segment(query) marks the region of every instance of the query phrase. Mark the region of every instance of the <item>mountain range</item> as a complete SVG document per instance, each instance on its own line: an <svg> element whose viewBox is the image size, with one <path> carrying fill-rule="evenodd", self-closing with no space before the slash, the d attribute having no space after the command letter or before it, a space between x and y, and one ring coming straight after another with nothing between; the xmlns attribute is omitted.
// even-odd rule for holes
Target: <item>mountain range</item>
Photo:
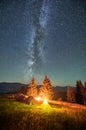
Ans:
<svg viewBox="0 0 86 130"><path fill-rule="evenodd" d="M17 91L21 89L23 87L27 87L27 84L17 83L11 83L5 82L1 82L0 85L0 93L7 93ZM65 87L59 86L53 86L54 91L59 91L66 92L67 88L65 85ZM39 87L39 86L38 85L38 87Z"/></svg>

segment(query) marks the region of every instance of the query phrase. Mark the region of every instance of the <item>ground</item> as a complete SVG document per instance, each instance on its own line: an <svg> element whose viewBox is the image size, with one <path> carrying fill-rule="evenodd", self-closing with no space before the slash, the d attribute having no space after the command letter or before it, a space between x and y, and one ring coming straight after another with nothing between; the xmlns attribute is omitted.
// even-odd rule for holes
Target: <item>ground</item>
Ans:
<svg viewBox="0 0 86 130"><path fill-rule="evenodd" d="M22 103L14 101L15 100L7 99L7 98L2 96L1 98L0 96L0 130L77 130L82 130L80 129L86 130L86 110L81 108L73 108L66 106L59 104L61 105L40 104L42 105L29 105Z"/></svg>

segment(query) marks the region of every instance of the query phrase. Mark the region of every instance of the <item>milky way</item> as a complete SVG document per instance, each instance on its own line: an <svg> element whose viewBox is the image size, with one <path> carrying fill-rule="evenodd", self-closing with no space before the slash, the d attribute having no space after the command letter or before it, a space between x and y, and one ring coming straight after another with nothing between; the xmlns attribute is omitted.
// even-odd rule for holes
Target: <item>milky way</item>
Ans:
<svg viewBox="0 0 86 130"><path fill-rule="evenodd" d="M43 42L42 42L46 32L46 27L48 18L49 8L49 0L43 0L42 3L41 7L39 9L39 16L36 14L33 15L32 20L32 25L31 34L30 41L28 45L28 51L27 49L28 53L28 60L27 58L28 62L28 71L27 69L28 76L32 77L34 74L35 69L39 67L41 67L41 66L45 60L44 55L44 46ZM34 9L33 8L34 12L36 7L35 6L35 5L33 5Z"/></svg>

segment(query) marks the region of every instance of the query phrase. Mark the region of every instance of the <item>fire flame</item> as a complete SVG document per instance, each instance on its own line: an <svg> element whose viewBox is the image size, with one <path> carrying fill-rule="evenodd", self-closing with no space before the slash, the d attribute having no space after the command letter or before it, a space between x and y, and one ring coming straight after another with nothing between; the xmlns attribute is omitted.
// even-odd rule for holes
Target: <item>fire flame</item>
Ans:
<svg viewBox="0 0 86 130"><path fill-rule="evenodd" d="M44 105L48 104L48 99L44 99L43 102L43 104L46 104Z"/></svg>

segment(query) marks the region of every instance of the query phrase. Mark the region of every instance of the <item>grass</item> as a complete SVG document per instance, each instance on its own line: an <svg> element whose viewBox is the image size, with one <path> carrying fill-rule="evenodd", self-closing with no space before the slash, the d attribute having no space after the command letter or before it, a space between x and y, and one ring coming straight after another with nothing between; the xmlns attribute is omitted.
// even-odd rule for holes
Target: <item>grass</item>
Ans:
<svg viewBox="0 0 86 130"><path fill-rule="evenodd" d="M29 105L22 103L11 100L5 98L1 98L0 101L0 130L82 130L86 130L86 112L85 110L77 109L73 109L61 106L50 106L49 104L45 105L43 104L39 106L35 105Z"/></svg>

